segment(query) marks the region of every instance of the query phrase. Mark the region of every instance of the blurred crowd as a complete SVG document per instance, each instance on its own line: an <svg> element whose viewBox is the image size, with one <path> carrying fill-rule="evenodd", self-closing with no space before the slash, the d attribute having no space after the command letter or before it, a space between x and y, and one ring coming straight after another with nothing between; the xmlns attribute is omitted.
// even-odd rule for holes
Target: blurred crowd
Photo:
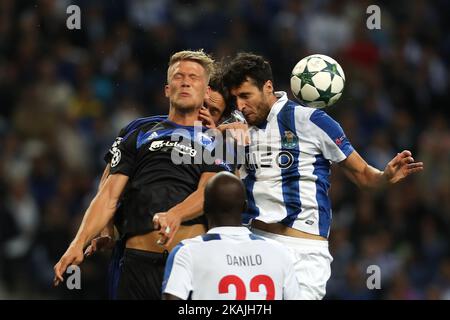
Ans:
<svg viewBox="0 0 450 320"><path fill-rule="evenodd" d="M445 0L377 1L381 11L381 30L368 30L366 9L373 1L325 0L149 0L81 1L53 0L29 1L1 0L0 8L0 299L78 298L82 299L105 298L108 253L100 254L86 260L82 267L82 290L52 289L53 266L73 238L86 208L94 195L104 166L103 157L121 127L136 117L167 113L169 104L163 94L169 56L178 50L203 48L218 58L234 55L237 51L251 51L266 56L272 63L276 89L289 92L290 72L298 60L312 53L326 54L338 60L346 74L346 88L339 102L326 111L340 122L354 146L370 164L382 170L390 159L405 148L411 150L416 159L426 164L423 172L388 190L368 191L357 189L336 166L333 170L331 195L333 208L330 248L334 259L326 299L450 299L450 131L449 127L450 77L450 2ZM67 30L67 8L72 3L81 7L81 30ZM381 290L368 290L366 282L370 265L380 266Z"/></svg>

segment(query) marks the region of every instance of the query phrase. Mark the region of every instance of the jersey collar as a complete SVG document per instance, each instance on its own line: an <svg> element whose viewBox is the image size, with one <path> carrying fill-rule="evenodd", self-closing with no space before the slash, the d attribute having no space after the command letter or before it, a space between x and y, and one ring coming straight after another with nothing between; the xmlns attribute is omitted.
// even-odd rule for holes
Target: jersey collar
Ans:
<svg viewBox="0 0 450 320"><path fill-rule="evenodd" d="M268 123L269 122L278 114L281 109L286 103L288 100L287 93L283 91L278 91L273 93L275 94L275 95L278 99L273 105L271 109L267 118Z"/></svg>
<svg viewBox="0 0 450 320"><path fill-rule="evenodd" d="M194 130L195 126L187 126L178 124L170 120L167 119L163 121L177 128L181 128L189 130ZM208 128L204 126L201 126L202 130L203 131L209 130L208 129Z"/></svg>
<svg viewBox="0 0 450 320"><path fill-rule="evenodd" d="M237 227L233 226L225 226L223 227L218 227L210 229L207 233L210 234L210 233L217 234L224 234L235 235L239 235L243 234L244 235L249 234L251 233L249 229L247 227L241 226Z"/></svg>

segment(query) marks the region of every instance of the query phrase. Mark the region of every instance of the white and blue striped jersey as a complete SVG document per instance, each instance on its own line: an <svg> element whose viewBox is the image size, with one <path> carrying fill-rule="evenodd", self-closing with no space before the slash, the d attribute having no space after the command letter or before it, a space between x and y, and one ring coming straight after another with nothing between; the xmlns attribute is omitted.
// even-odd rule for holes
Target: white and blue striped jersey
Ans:
<svg viewBox="0 0 450 320"><path fill-rule="evenodd" d="M245 227L217 227L209 230L207 234L190 239L184 240L172 250L166 263L162 292L187 300L190 295L193 300L277 300L283 299L291 300L300 298L300 287L296 278L293 263L286 248L277 242L254 235Z"/></svg>
<svg viewBox="0 0 450 320"><path fill-rule="evenodd" d="M275 92L279 100L273 105L265 122L258 127L254 126L250 128L251 145L246 149L246 164L239 170L246 188L249 204L249 208L243 219L244 224L248 224L252 218L268 223L281 223L298 230L328 238L332 216L330 201L328 196L330 169L331 162L340 162L346 159L354 150L339 124L323 111L303 106L288 99L285 92Z"/></svg>

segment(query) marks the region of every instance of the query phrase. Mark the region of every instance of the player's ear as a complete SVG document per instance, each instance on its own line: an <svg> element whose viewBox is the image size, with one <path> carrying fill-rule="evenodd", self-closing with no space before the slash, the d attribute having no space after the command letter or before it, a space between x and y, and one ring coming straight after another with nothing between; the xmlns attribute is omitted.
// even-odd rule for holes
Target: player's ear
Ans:
<svg viewBox="0 0 450 320"><path fill-rule="evenodd" d="M205 95L204 100L208 100L209 99L211 90L210 86L207 86L207 90L205 91Z"/></svg>
<svg viewBox="0 0 450 320"><path fill-rule="evenodd" d="M267 80L264 85L263 88L264 93L271 94L272 94L274 90L272 81L271 80Z"/></svg>
<svg viewBox="0 0 450 320"><path fill-rule="evenodd" d="M165 97L169 98L170 94L169 96L169 85L166 84L165 87Z"/></svg>

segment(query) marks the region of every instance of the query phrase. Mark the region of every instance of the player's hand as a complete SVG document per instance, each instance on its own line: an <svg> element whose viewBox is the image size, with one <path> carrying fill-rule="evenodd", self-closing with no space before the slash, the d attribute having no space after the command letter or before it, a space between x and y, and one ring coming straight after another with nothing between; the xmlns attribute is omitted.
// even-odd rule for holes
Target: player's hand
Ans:
<svg viewBox="0 0 450 320"><path fill-rule="evenodd" d="M207 107L202 106L199 112L199 120L203 122L201 123L206 127L210 129L212 129L216 128L215 122L214 122L212 117Z"/></svg>
<svg viewBox="0 0 450 320"><path fill-rule="evenodd" d="M218 125L217 129L226 134L228 131L230 135L231 133L232 138L236 140L239 145L249 145L251 141L250 140L250 136L248 128L248 124L240 122L234 122L232 123Z"/></svg>
<svg viewBox="0 0 450 320"><path fill-rule="evenodd" d="M169 211L167 212L162 212L154 214L153 220L154 226L157 231L158 229L161 236L159 240L158 239L158 244L165 246L167 248L171 243L173 239L181 224L181 220L178 214Z"/></svg>
<svg viewBox="0 0 450 320"><path fill-rule="evenodd" d="M388 182L392 184L396 183L409 175L423 170L423 162L415 162L414 158L409 150L404 150L391 160L387 165L385 169L383 174L384 174Z"/></svg>
<svg viewBox="0 0 450 320"><path fill-rule="evenodd" d="M108 250L112 249L114 246L115 242L112 237L108 235L103 235L105 236L100 236L93 239L90 244L86 249L83 256L87 257L91 256L93 254L97 251Z"/></svg>
<svg viewBox="0 0 450 320"><path fill-rule="evenodd" d="M64 281L63 276L62 277L69 265L78 265L82 263L84 257L83 252L83 247L79 245L75 244L71 244L64 254L58 262L54 267L54 272L55 276L53 281L55 286L57 286Z"/></svg>

